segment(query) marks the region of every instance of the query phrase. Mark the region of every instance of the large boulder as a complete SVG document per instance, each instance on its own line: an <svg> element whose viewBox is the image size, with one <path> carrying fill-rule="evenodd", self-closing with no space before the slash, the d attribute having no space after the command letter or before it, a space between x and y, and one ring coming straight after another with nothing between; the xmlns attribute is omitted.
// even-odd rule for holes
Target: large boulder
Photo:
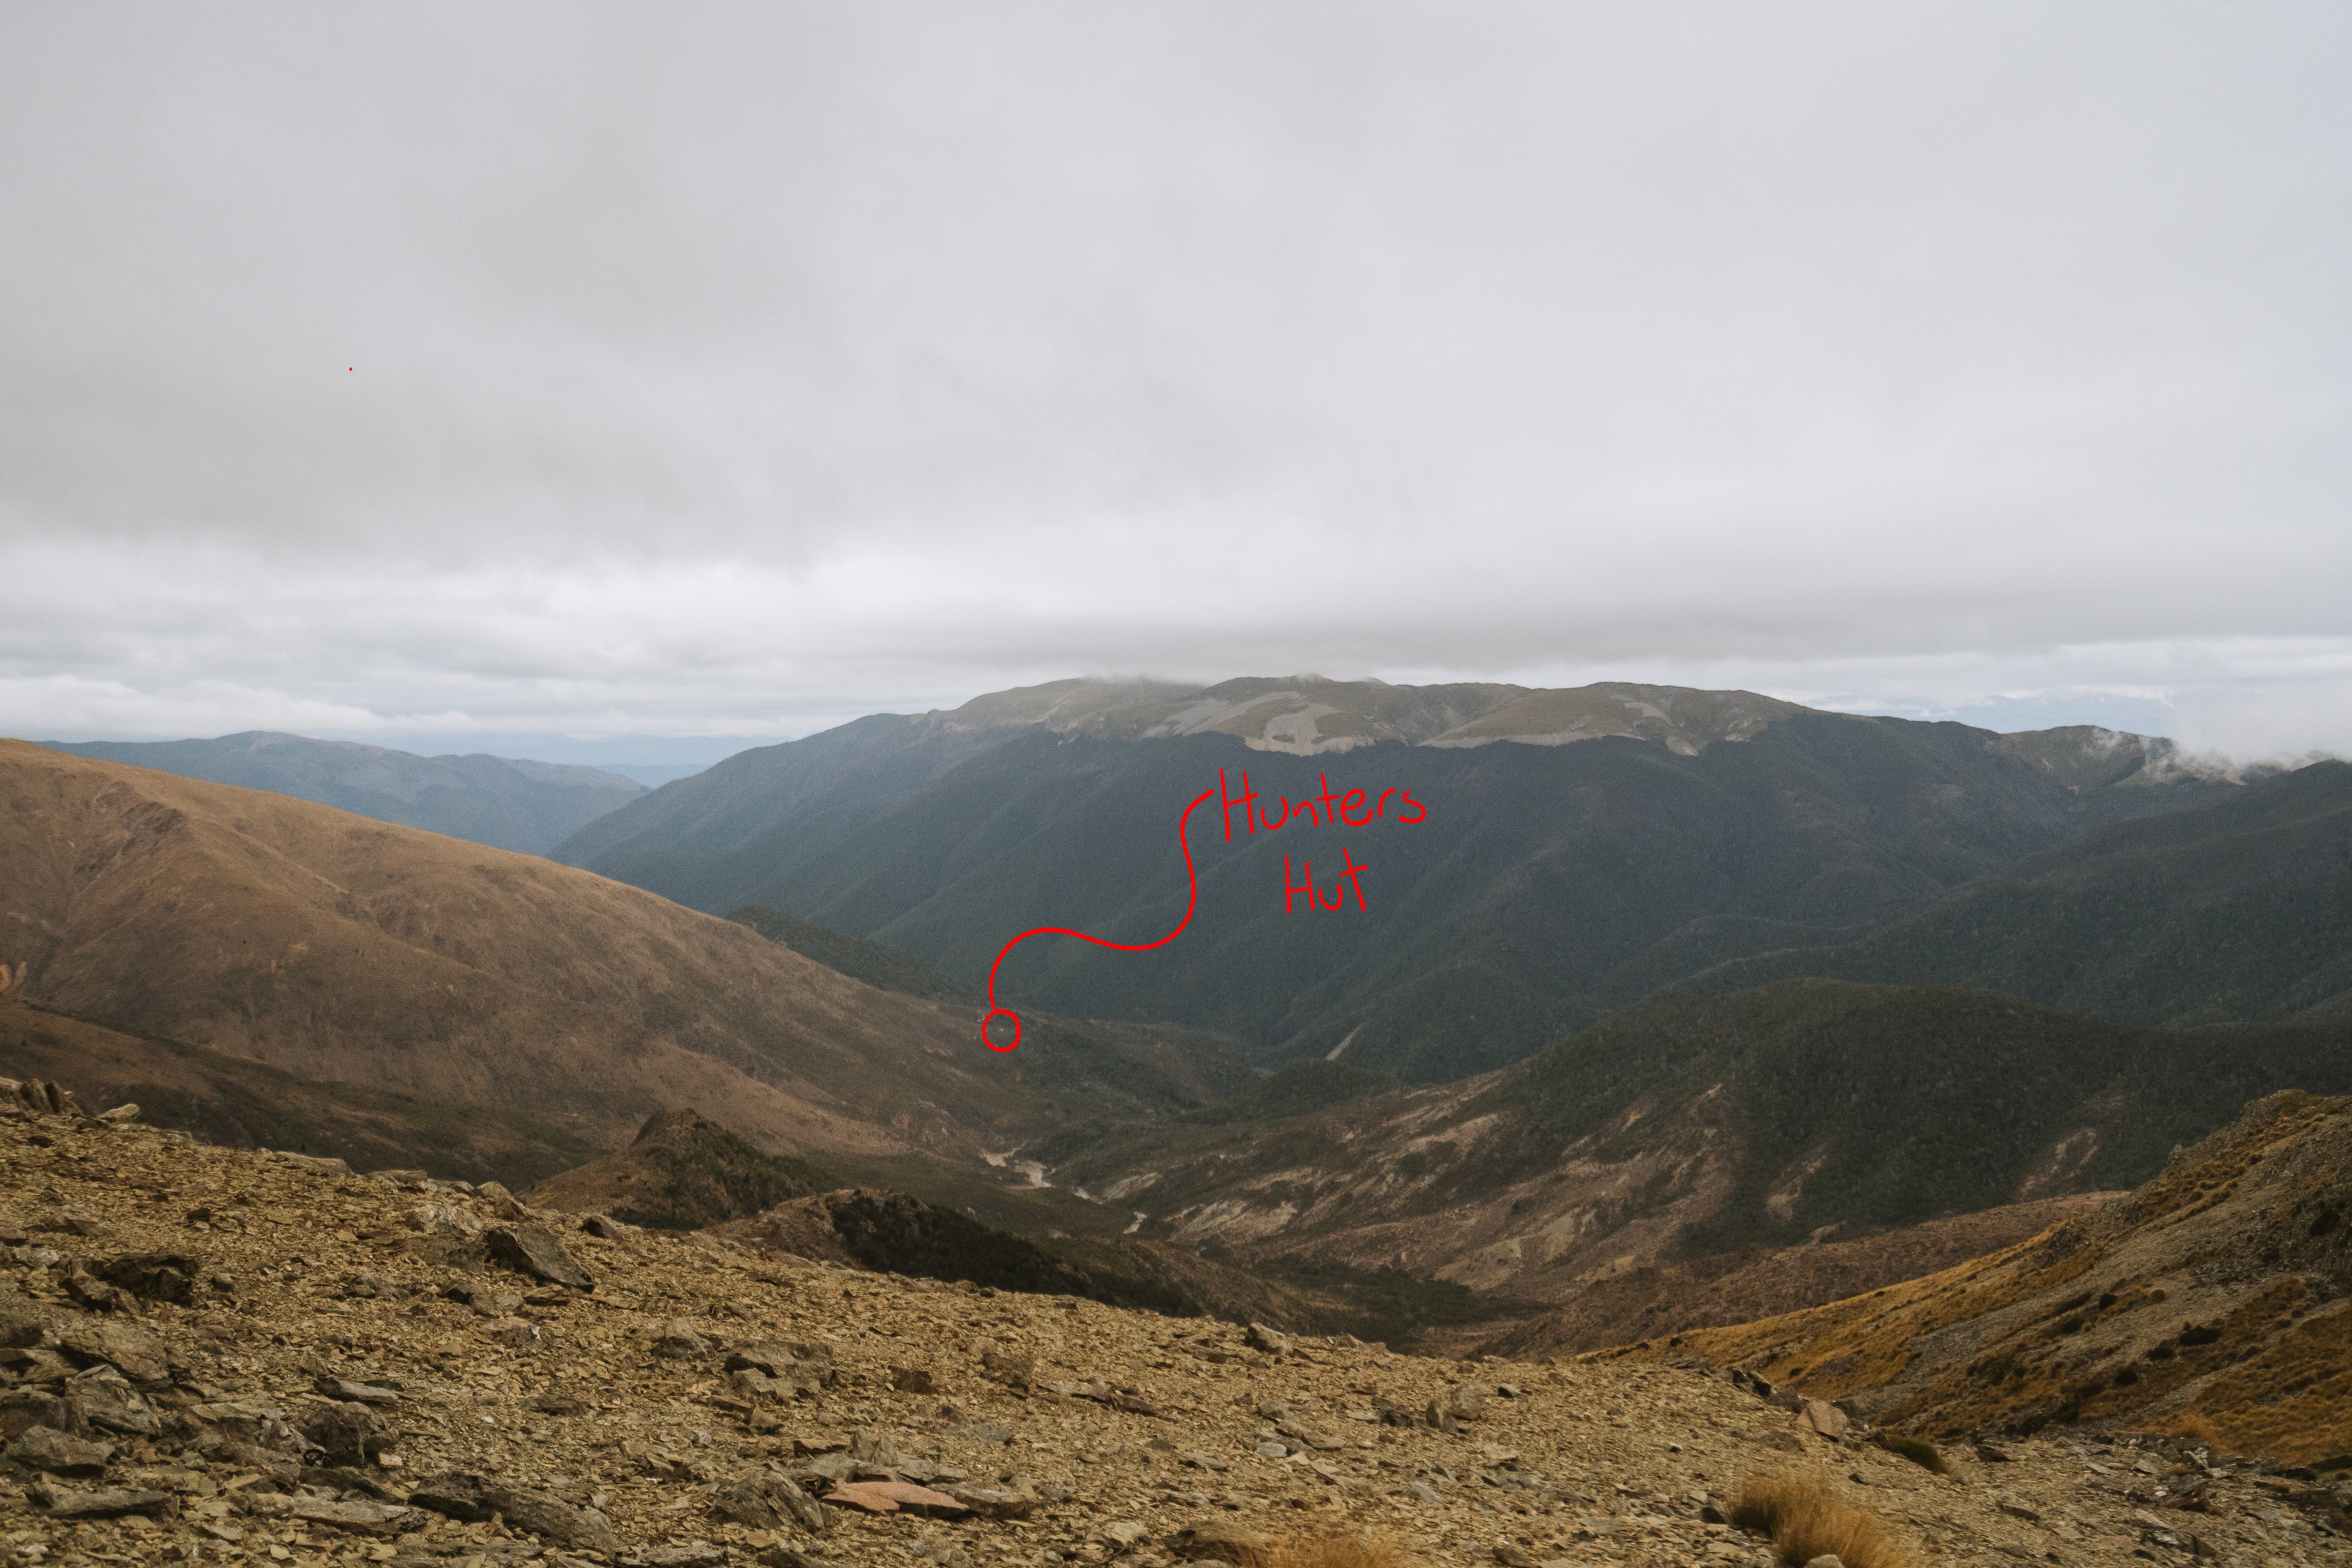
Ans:
<svg viewBox="0 0 2352 1568"><path fill-rule="evenodd" d="M712 1496L712 1509L721 1519L755 1529L776 1530L793 1524L813 1533L824 1531L829 1521L825 1509L791 1479L772 1473L747 1477L720 1486Z"/></svg>
<svg viewBox="0 0 2352 1568"><path fill-rule="evenodd" d="M289 1425L278 1406L259 1402L219 1401L194 1405L185 1414L198 1425L225 1437L256 1448L298 1454L312 1445Z"/></svg>
<svg viewBox="0 0 2352 1568"><path fill-rule="evenodd" d="M29 1500L53 1519L88 1519L118 1517L127 1514L158 1515L177 1514L176 1500L170 1494L153 1490L114 1488L77 1489L38 1480L28 1491Z"/></svg>
<svg viewBox="0 0 2352 1568"><path fill-rule="evenodd" d="M61 1398L73 1405L89 1426L127 1435L151 1436L161 1430L161 1418L146 1399L112 1368L101 1366L78 1375L66 1384Z"/></svg>
<svg viewBox="0 0 2352 1568"><path fill-rule="evenodd" d="M394 1445L394 1434L383 1416L369 1405L354 1402L326 1402L314 1406L301 1425L303 1435L321 1450L327 1463L337 1465L363 1465Z"/></svg>
<svg viewBox="0 0 2352 1568"><path fill-rule="evenodd" d="M83 1365L103 1363L115 1368L131 1382L142 1386L159 1386L171 1381L164 1346L156 1336L132 1323L117 1319L100 1319L76 1314L58 1323L53 1331L58 1349Z"/></svg>
<svg viewBox="0 0 2352 1568"><path fill-rule="evenodd" d="M709 1350L709 1343L685 1318L670 1320L654 1337L651 1346L653 1355L671 1360L691 1360L700 1357Z"/></svg>
<svg viewBox="0 0 2352 1568"><path fill-rule="evenodd" d="M35 1426L26 1429L0 1451L1 1458L32 1471L65 1476L91 1476L100 1472L114 1454L112 1444L88 1440L47 1426Z"/></svg>
<svg viewBox="0 0 2352 1568"><path fill-rule="evenodd" d="M34 1427L45 1426L79 1437L91 1436L78 1405L70 1405L43 1388L17 1387L0 1393L0 1442L11 1440Z"/></svg>
<svg viewBox="0 0 2352 1568"><path fill-rule="evenodd" d="M108 1284L143 1300L184 1304L193 1300L202 1267L200 1259L179 1254L125 1253L103 1263L95 1272Z"/></svg>
<svg viewBox="0 0 2352 1568"><path fill-rule="evenodd" d="M578 1290L592 1291L596 1288L593 1279L576 1262L551 1232L537 1224L520 1223L490 1227L484 1237L489 1254L494 1260L526 1275Z"/></svg>
<svg viewBox="0 0 2352 1568"><path fill-rule="evenodd" d="M63 1116L84 1120L89 1115L79 1105L71 1092L54 1083L43 1080L32 1080L17 1083L13 1080L0 1080L10 1082L12 1086L9 1096L18 1106L37 1115Z"/></svg>
<svg viewBox="0 0 2352 1568"><path fill-rule="evenodd" d="M580 1550L610 1552L616 1547L610 1519L595 1508L580 1508L550 1492L504 1484L471 1472L452 1471L441 1473L420 1483L410 1492L409 1503L465 1522L479 1522L499 1513L510 1528L535 1533L557 1544Z"/></svg>

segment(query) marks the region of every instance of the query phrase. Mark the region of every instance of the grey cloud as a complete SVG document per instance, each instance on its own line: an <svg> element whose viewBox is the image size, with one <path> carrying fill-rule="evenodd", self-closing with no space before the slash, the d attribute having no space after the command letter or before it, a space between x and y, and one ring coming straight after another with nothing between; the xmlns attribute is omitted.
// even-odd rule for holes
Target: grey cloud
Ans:
<svg viewBox="0 0 2352 1568"><path fill-rule="evenodd" d="M2351 13L2321 5L1450 8L1308 5L16 9L0 29L0 545L45 587L0 627L0 729L131 726L456 724L771 734L862 706L930 706L1013 680L1093 670L1752 675L1791 693L1942 711L2009 701L2152 701L2239 744L2352 744L2339 651L2349 646L2345 252L2352 233ZM2283 661L2248 650L2299 638L2320 652Z"/></svg>

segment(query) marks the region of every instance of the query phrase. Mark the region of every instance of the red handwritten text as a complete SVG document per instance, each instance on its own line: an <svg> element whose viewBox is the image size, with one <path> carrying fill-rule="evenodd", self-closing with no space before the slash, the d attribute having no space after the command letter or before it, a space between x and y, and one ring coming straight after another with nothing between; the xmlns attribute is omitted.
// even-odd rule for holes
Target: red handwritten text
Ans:
<svg viewBox="0 0 2352 1568"><path fill-rule="evenodd" d="M1343 907L1348 888L1353 887L1360 910L1367 908L1359 873L1369 867L1355 862L1344 845L1341 851L1346 868L1333 885L1327 902L1314 885L1311 861L1302 861L1303 882L1293 884L1291 880L1290 856L1284 856L1285 892L1285 912L1292 913L1294 895L1304 894L1308 909L1320 908L1336 910Z"/></svg>
<svg viewBox="0 0 2352 1568"><path fill-rule="evenodd" d="M1425 820L1426 809L1407 789L1391 788L1381 791L1376 801L1361 787L1335 793L1328 784L1328 773L1318 773L1322 792L1293 805L1287 797L1279 797L1281 809L1277 816L1249 785L1246 771L1241 773L1241 794L1232 793L1223 768L1219 770L1219 794L1224 817L1225 838L1230 843L1234 838L1233 812L1241 810L1245 834L1277 830L1303 816L1313 826L1367 826L1386 815L1392 796L1399 802L1394 820L1410 826Z"/></svg>
<svg viewBox="0 0 2352 1568"><path fill-rule="evenodd" d="M1233 812L1242 811L1244 835L1276 831L1303 817L1311 825L1364 826L1382 818L1411 826L1426 820L1426 809L1404 788L1383 789L1376 799L1364 788L1333 792L1325 774L1318 774L1320 793L1295 804L1281 796L1278 816L1250 787L1245 771L1241 773L1241 794L1234 795L1221 767L1217 790L1202 792L1180 814L1177 837L1188 879L1188 908L1169 935L1149 942L1119 943L1065 927L1035 927L1022 932L1004 944L989 970L987 986L988 1009L981 1022L982 1041L993 1052L1009 1052L1019 1046L1022 1027L1019 1014L996 1003L997 971L1014 948L1033 936L1060 935L1118 952L1146 952L1174 942L1189 925L1198 908L1198 879L1192 858L1188 833L1191 814L1215 795L1223 808L1226 841L1234 840ZM1290 855L1284 855L1285 912L1293 912L1301 894L1308 910L1341 910L1351 889L1360 910L1369 910L1360 875L1370 865L1355 861L1347 847L1340 847L1343 869L1327 892L1315 885L1311 861L1301 860L1298 881L1294 882ZM999 1017L1011 1020L1010 1037L1000 1039L991 1029ZM1397 802L1393 818L1389 816L1391 799Z"/></svg>
<svg viewBox="0 0 2352 1568"><path fill-rule="evenodd" d="M1227 841L1234 839L1234 812L1240 811L1244 835L1277 831L1303 817L1312 826L1364 826L1382 818L1411 826L1426 820L1426 808L1405 788L1381 790L1376 798L1360 787L1334 792L1325 773L1318 773L1319 793L1295 804L1280 796L1278 812L1250 786L1245 770L1240 773L1240 793L1234 794L1223 768L1219 769L1219 795ZM1343 909L1349 889L1352 889L1360 910L1369 909L1360 875L1370 865L1354 861L1348 847L1341 846L1343 870L1327 894L1315 889L1311 861L1301 861L1300 881L1293 882L1290 856L1284 855L1285 912L1294 912L1297 896L1304 893L1307 909ZM1391 799L1397 803L1394 816L1389 816Z"/></svg>

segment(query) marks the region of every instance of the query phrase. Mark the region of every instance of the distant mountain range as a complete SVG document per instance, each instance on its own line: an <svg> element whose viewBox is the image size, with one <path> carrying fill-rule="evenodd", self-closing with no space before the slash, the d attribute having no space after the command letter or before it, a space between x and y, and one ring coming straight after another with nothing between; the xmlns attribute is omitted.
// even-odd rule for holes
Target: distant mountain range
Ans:
<svg viewBox="0 0 2352 1568"><path fill-rule="evenodd" d="M150 742L41 742L49 750L293 796L367 816L511 850L542 854L596 818L647 793L644 784L600 768L472 754L424 757L379 746L314 740L289 734L253 731L215 739Z"/></svg>
<svg viewBox="0 0 2352 1568"><path fill-rule="evenodd" d="M2004 735L1963 726L1822 713L1752 694L1612 684L1554 692L1498 686L1415 688L1302 679L1240 679L1207 689L1078 680L986 696L948 713L871 717L796 742L752 750L597 819L552 852L556 858L718 912L752 904L904 950L975 990L1003 942L1033 925L1066 925L1129 943L1164 935L1185 911L1186 880L1173 830L1181 808L1202 789L1251 787L1269 806L1364 788L1349 826L1325 816L1227 839L1222 800L1193 818L1201 908L1181 942L1140 955L1047 939L1024 945L1003 965L999 998L1073 1016L1164 1019L1235 1035L1270 1064L1329 1053L1419 1082L1442 1082L1508 1063L1655 991L1744 960L1761 976L1852 970L1852 946L2106 828L2185 813L2183 835L2232 831L2195 810L2282 787L2326 793L2326 782L2248 779L2185 763L2168 742L2086 728ZM2118 931L2103 981L2051 999L2132 1020L2279 1016L2324 1001L2329 980L2302 956L2280 956L2223 996L2137 956ZM1330 879L1344 852L1364 873L1365 908L1311 915L1285 911L1285 879ZM2294 955L2343 936L2352 902L2315 867L2294 899L2313 923ZM2215 920L2273 921L2277 887L2261 878L2213 887ZM1868 978L1999 985L1940 946L1932 974L1882 963ZM1361 819L1386 790L1409 791L1427 820ZM2215 859L2185 851L2179 874L2198 878Z"/></svg>

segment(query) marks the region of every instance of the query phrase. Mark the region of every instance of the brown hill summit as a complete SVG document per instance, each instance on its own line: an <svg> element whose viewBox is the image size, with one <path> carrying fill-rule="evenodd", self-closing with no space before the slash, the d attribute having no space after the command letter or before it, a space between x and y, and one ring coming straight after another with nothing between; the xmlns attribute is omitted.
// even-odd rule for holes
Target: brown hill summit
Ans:
<svg viewBox="0 0 2352 1568"><path fill-rule="evenodd" d="M1385 1540L1391 1563L1758 1568L1810 1552L1725 1523L1757 1476L1780 1472L1883 1523L1887 1547L1849 1568L2043 1561L2110 1568L2203 1557L2249 1567L2352 1562L2329 1490L2234 1465L2201 1480L2202 1512L2100 1488L2100 1473L2186 1469L2186 1447L2020 1442L1998 1466L1961 1453L1938 1475L1873 1445L1859 1426L1834 1438L1717 1375L1636 1364L1458 1363L1046 1296L830 1268L691 1234L586 1226L457 1185L399 1182L198 1145L136 1125L35 1115L0 1101L0 1544L14 1565L105 1563L387 1563L393 1568L809 1568L907 1562L954 1568L1299 1563L1255 1554L1265 1542Z"/></svg>
<svg viewBox="0 0 2352 1568"><path fill-rule="evenodd" d="M1874 1420L1940 1435L1984 1429L2030 1433L2049 1426L2161 1426L2210 1437L2226 1448L2352 1467L2352 1100L2285 1093L2264 1098L2130 1195L2003 1252L1873 1294L1734 1328L1699 1331L1636 1349L1648 1358L1701 1354L1751 1369L1809 1394L1845 1401ZM1508 1347L1523 1354L1541 1347L1524 1338Z"/></svg>
<svg viewBox="0 0 2352 1568"><path fill-rule="evenodd" d="M774 1147L802 1152L977 1151L984 1138L1052 1122L1063 1112L981 1046L969 1014L860 984L732 923L585 872L296 800L0 741L0 957L12 993L137 1036L160 1037L273 1066L309 1081L360 1083L441 1102L524 1110L606 1148L622 1140L651 1104L723 1103L736 1126ZM1076 1083L1062 1091L1087 1110L1100 1108L1099 1086Z"/></svg>

